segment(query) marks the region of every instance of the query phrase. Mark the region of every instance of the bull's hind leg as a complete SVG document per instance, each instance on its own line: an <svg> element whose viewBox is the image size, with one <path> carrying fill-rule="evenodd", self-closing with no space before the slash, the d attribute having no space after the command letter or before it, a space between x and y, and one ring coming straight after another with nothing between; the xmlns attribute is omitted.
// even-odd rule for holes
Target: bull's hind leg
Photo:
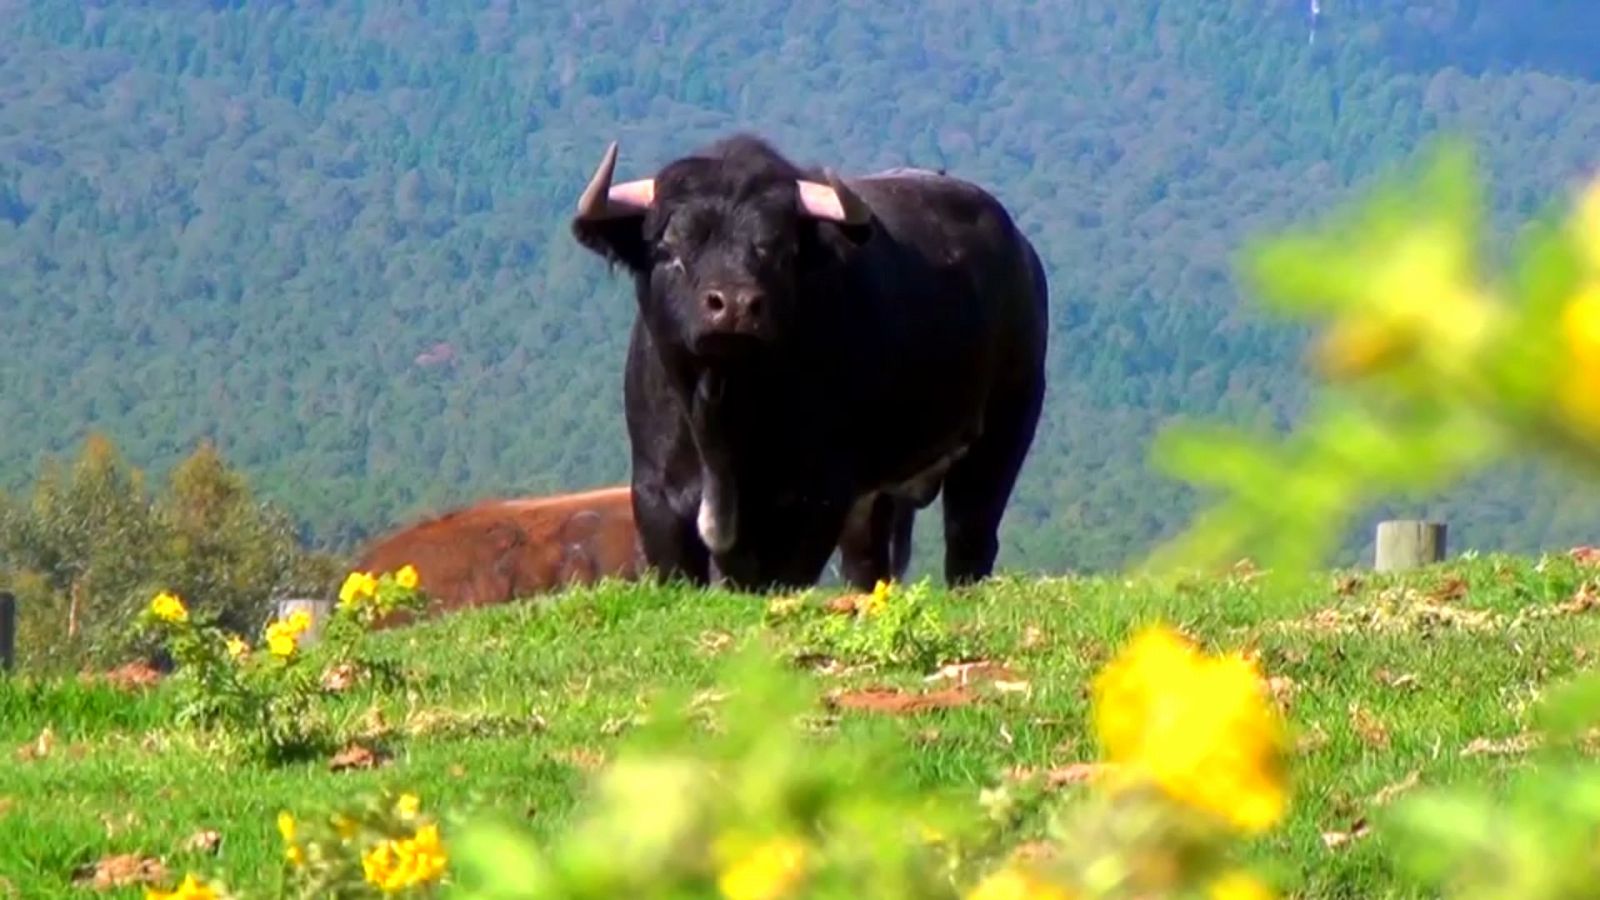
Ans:
<svg viewBox="0 0 1600 900"><path fill-rule="evenodd" d="M946 583L954 587L971 583L990 576L998 551L998 531L1001 518L1033 439L1042 406L1045 383L1042 375L1028 383L996 397L986 412L984 431L963 456L953 464L945 480L943 502L946 551L945 562Z"/></svg>

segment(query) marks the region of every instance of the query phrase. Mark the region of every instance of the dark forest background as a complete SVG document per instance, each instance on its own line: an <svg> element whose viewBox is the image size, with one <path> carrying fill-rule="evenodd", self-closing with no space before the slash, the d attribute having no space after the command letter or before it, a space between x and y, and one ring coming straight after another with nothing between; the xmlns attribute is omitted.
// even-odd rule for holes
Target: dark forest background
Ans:
<svg viewBox="0 0 1600 900"><path fill-rule="evenodd" d="M303 539L336 550L410 517L490 495L554 492L627 479L619 374L632 303L628 289L567 235L568 215L607 139L621 140L623 175L639 174L733 128L761 131L797 159L857 171L899 164L943 167L991 187L1014 211L1048 261L1055 300L1047 416L1007 518L1002 566L1035 570L1096 569L1126 561L1181 525L1199 498L1146 466L1146 444L1161 425L1189 415L1267 428L1287 427L1307 397L1299 362L1304 334L1258 316L1235 283L1231 257L1247 236L1314 218L1449 131L1472 137L1491 181L1497 248L1600 159L1600 11L1588 0L1324 0L1314 28L1307 0L941 0L707 5L676 0L429 2L0 2L0 489L24 492L47 456L72 456L94 430L159 480L206 438L290 517ZM1372 511L1445 516L1454 548L1534 550L1600 535L1600 499L1556 475L1509 467L1437 499ZM936 568L937 508L920 523L918 570ZM1347 555L1365 552L1366 524L1351 534Z"/></svg>

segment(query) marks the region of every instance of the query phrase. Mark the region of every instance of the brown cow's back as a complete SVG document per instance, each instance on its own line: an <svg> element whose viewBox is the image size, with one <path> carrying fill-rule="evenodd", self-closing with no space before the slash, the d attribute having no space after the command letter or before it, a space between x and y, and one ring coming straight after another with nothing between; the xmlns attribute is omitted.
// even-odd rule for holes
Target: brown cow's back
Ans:
<svg viewBox="0 0 1600 900"><path fill-rule="evenodd" d="M377 574L412 564L419 572L419 585L430 597L427 617L462 608L502 603L608 577L632 580L640 576L644 564L634 526L630 488L621 486L553 496L489 500L408 525L373 541L357 559L353 568ZM401 625L412 617L396 613L383 626Z"/></svg>

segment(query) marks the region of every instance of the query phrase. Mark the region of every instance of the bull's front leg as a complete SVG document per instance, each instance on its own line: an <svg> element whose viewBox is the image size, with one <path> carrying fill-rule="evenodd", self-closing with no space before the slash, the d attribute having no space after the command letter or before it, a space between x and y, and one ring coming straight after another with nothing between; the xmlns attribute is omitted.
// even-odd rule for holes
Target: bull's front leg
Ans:
<svg viewBox="0 0 1600 900"><path fill-rule="evenodd" d="M654 481L634 479L632 490L635 522L646 563L663 581L684 580L701 588L710 584L709 553L699 535L696 522L698 503L685 497L682 490L675 491Z"/></svg>

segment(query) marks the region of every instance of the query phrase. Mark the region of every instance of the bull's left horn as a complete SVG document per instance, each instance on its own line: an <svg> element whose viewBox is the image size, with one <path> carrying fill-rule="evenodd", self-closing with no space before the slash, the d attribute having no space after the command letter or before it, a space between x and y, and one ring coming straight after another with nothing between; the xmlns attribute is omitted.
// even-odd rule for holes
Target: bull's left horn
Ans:
<svg viewBox="0 0 1600 900"><path fill-rule="evenodd" d="M579 219L599 219L636 214L650 208L654 198L654 179L643 179L612 186L619 146L617 141L611 141L599 165L579 200L577 214Z"/></svg>
<svg viewBox="0 0 1600 900"><path fill-rule="evenodd" d="M807 214L817 218L849 225L865 225L871 220L871 211L862 199L853 191L830 169L824 169L827 185L803 180L798 182L801 207Z"/></svg>

